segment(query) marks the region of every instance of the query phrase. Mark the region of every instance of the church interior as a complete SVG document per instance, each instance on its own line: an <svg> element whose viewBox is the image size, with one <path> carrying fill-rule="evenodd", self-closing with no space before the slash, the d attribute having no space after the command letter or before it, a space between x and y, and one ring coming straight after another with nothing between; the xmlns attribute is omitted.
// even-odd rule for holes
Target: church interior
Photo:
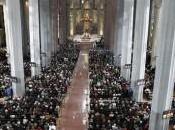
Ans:
<svg viewBox="0 0 175 130"><path fill-rule="evenodd" d="M0 130L175 130L175 28L175 0L0 0Z"/></svg>

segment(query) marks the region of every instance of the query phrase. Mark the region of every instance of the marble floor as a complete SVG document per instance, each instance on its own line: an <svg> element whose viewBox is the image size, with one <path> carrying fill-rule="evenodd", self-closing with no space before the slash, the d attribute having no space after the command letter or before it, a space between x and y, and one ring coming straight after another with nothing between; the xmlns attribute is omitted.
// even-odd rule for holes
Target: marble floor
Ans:
<svg viewBox="0 0 175 130"><path fill-rule="evenodd" d="M88 94L89 90L88 69L88 51L84 51L86 50L80 52L79 58L75 68L71 85L68 91L68 93L65 99L65 102L61 110L61 116L59 120L59 126L58 130L85 130L87 129L88 117L89 98Z"/></svg>

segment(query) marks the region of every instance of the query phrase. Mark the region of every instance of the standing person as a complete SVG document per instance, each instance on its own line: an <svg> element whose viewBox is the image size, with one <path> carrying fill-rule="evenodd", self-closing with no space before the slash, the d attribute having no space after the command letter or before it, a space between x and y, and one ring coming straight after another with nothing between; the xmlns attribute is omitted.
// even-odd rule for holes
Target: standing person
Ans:
<svg viewBox="0 0 175 130"><path fill-rule="evenodd" d="M13 90L11 86L7 86L5 89L5 95L6 97L10 97L12 100L13 96Z"/></svg>
<svg viewBox="0 0 175 130"><path fill-rule="evenodd" d="M49 126L49 130L56 130L56 127L54 123L52 121L51 124Z"/></svg>

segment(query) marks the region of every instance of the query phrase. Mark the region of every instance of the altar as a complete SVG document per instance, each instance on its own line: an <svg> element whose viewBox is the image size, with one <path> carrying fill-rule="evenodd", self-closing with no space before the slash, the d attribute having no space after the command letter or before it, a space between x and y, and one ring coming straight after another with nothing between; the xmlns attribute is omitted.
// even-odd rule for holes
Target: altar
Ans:
<svg viewBox="0 0 175 130"><path fill-rule="evenodd" d="M101 36L100 36L96 34L91 34L93 35L89 35L89 37L84 37L84 35L75 35L73 38L73 42L82 49L88 49L96 47L96 42L99 42L101 40Z"/></svg>
<svg viewBox="0 0 175 130"><path fill-rule="evenodd" d="M91 34L89 39L85 39L81 38L84 36L82 35L75 35L73 39L74 42L87 42L85 41L92 42L99 42L101 40L101 36L100 36L96 34L92 34L92 36Z"/></svg>
<svg viewBox="0 0 175 130"><path fill-rule="evenodd" d="M96 42L99 42L101 40L101 36L100 36L96 34L90 34L90 25L92 22L93 21L92 18L90 18L88 11L86 8L86 2L88 2L88 0L86 0L83 5L83 11L82 9L83 14L83 18L82 16L81 21L82 21L84 25L83 34L81 35L75 35L73 38L73 42L81 48L79 49L88 50L96 46Z"/></svg>

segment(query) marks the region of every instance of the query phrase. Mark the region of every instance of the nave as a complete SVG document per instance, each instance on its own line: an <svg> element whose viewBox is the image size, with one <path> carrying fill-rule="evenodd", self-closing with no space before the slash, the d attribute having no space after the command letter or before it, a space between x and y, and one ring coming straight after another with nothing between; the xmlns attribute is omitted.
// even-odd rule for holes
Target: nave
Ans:
<svg viewBox="0 0 175 130"><path fill-rule="evenodd" d="M83 130L164 130L175 130L175 34L175 0L0 0L0 130L7 130Z"/></svg>

